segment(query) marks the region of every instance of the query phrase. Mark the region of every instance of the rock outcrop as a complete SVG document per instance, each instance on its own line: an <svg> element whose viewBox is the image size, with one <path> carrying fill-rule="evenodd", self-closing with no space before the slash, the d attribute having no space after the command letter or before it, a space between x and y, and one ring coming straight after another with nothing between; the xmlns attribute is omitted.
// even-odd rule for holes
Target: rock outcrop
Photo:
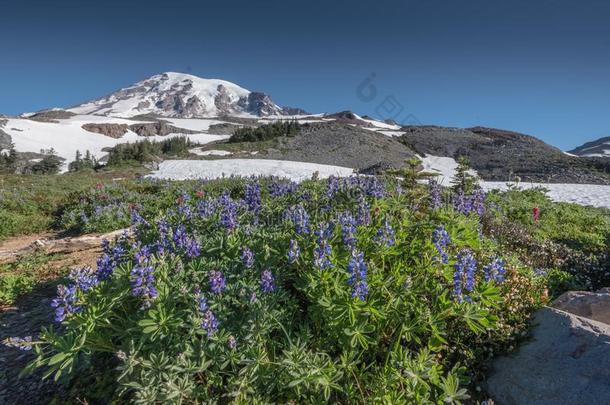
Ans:
<svg viewBox="0 0 610 405"><path fill-rule="evenodd" d="M176 127L161 121L151 123L147 123L133 124L129 126L129 129L139 135L144 137L151 136L165 136L169 134L175 133L186 134L192 134L200 132Z"/></svg>
<svg viewBox="0 0 610 405"><path fill-rule="evenodd" d="M600 322L605 323L610 325L610 288L603 288L596 292L578 291L569 291L563 294L553 302L552 307L579 316Z"/></svg>
<svg viewBox="0 0 610 405"><path fill-rule="evenodd" d="M127 132L129 128L127 124L117 124L95 123L89 123L81 126L84 130L95 133L102 134L109 137L117 139L122 137Z"/></svg>
<svg viewBox="0 0 610 405"><path fill-rule="evenodd" d="M610 325L584 318L553 308L543 308L537 312L531 334L531 340L525 343L513 354L495 359L493 366L493 370L485 385L486 391L497 405L610 404Z"/></svg>

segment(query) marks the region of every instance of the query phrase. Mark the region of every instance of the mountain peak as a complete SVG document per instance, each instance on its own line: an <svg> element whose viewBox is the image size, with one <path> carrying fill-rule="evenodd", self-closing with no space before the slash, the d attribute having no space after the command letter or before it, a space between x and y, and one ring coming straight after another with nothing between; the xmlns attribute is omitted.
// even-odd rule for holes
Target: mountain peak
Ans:
<svg viewBox="0 0 610 405"><path fill-rule="evenodd" d="M208 79L184 73L172 72L165 72L150 77L106 96L68 109L68 111L78 114L91 114L122 117L129 117L145 114L150 114L168 117L191 118L202 118L224 116L255 116L286 115L295 109L283 108L274 103L270 96L264 93L250 91L231 82L218 79Z"/></svg>

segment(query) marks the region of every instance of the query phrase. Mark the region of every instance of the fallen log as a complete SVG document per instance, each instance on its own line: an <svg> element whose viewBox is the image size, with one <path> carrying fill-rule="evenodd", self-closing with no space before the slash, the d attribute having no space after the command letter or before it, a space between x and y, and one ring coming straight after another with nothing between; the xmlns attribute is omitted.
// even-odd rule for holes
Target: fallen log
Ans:
<svg viewBox="0 0 610 405"><path fill-rule="evenodd" d="M77 237L70 237L58 239L49 239L51 240L40 239L35 241L27 247L14 250L0 250L0 264L13 263L25 256L37 252L42 252L47 254L70 253L95 249L99 248L103 240L113 240L125 232L131 233L131 229L127 228L103 234L89 235L85 235Z"/></svg>

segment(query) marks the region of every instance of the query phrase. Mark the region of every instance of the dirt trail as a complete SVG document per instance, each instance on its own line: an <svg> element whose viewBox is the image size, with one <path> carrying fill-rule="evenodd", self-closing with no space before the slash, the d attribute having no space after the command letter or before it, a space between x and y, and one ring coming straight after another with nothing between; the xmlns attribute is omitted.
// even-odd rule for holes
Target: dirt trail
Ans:
<svg viewBox="0 0 610 405"><path fill-rule="evenodd" d="M56 293L57 279L69 269L74 267L95 266L96 259L101 254L100 241L105 238L111 240L123 230L101 235L86 235L74 238L61 238L59 234L51 232L12 238L0 243L0 263L14 263L29 255L39 253L50 254L50 260L44 263L38 271L40 283L35 290L19 298L13 305L0 305L0 341L10 337L19 337L32 336L35 340L42 327L53 324L54 312L50 304ZM69 398L63 387L54 383L52 379L42 380L42 371L40 370L29 376L19 377L20 372L34 357L31 351L23 351L0 344L0 404L47 404L54 398L64 404Z"/></svg>
<svg viewBox="0 0 610 405"><path fill-rule="evenodd" d="M69 254L98 249L103 239L113 240L127 230L123 229L103 234L91 234L74 237L66 237L60 238L57 233L49 233L16 237L0 243L0 264L5 263L13 263L30 254L40 252L51 254L58 253L65 254Z"/></svg>

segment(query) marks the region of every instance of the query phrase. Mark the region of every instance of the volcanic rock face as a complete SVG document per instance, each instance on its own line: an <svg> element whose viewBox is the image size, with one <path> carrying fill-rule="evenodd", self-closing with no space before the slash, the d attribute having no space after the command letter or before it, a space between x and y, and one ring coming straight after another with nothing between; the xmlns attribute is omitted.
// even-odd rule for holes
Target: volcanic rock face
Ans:
<svg viewBox="0 0 610 405"><path fill-rule="evenodd" d="M78 114L90 114L129 117L146 114L168 117L195 118L217 117L226 115L241 116L255 116L286 115L304 110L285 107L281 107L275 104L269 95L258 92L252 92L230 82L222 80L200 78L192 75L169 72L154 76L101 98L69 109L68 111Z"/></svg>

